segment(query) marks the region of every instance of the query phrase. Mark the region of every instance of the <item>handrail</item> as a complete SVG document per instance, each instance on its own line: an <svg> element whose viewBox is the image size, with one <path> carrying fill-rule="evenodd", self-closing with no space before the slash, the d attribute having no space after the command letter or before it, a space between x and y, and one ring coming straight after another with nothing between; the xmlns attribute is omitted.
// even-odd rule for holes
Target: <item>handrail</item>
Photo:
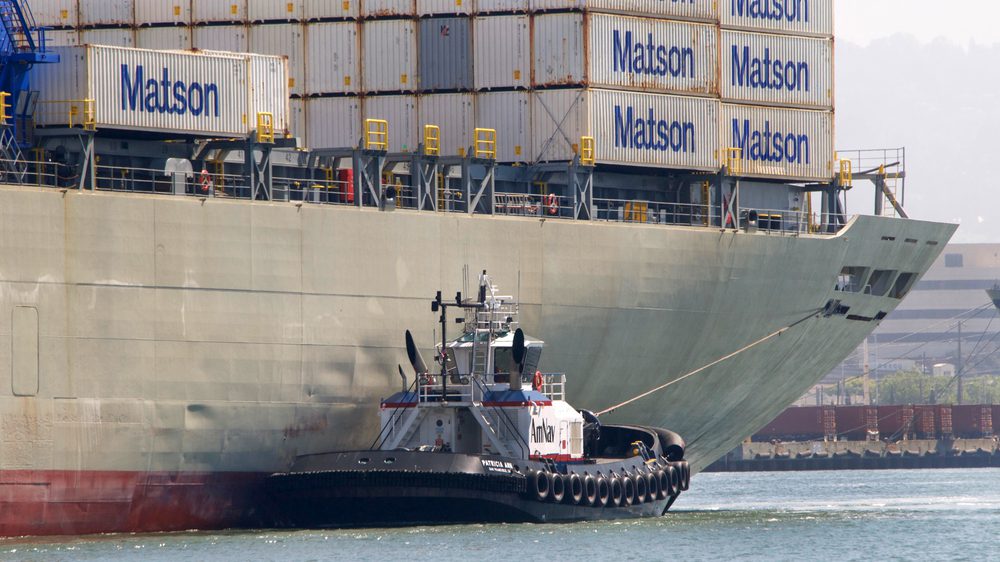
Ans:
<svg viewBox="0 0 1000 562"><path fill-rule="evenodd" d="M393 411L388 421L381 429L369 449L370 450L380 449L395 429L396 422L398 421L395 415L405 408L400 403ZM413 381L404 393L404 395L411 393L418 382L419 377ZM398 417L401 419L401 415Z"/></svg>
<svg viewBox="0 0 1000 562"><path fill-rule="evenodd" d="M517 431L517 427L506 412L501 408L494 406L489 406L491 412L495 412L498 420L502 422L507 431L515 436L515 442L521 451L522 456L527 457L526 453L530 452L530 446L525 440L523 436ZM483 396L487 390L482 382L477 377L473 377L475 383L479 388Z"/></svg>

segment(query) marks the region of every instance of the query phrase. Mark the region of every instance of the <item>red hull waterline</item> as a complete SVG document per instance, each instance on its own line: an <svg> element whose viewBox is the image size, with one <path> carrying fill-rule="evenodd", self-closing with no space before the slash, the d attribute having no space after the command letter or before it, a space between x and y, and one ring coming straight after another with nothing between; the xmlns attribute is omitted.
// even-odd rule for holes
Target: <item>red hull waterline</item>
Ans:
<svg viewBox="0 0 1000 562"><path fill-rule="evenodd" d="M120 532L147 532L243 528L267 525L266 506L261 505L265 473L169 473L102 471L9 471L0 471L0 537L36 535L77 535Z"/></svg>

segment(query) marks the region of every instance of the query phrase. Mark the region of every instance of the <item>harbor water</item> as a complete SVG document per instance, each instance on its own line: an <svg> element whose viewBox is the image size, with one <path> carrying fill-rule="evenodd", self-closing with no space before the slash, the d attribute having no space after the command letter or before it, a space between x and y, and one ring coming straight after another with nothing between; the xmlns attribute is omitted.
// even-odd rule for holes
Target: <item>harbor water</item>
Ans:
<svg viewBox="0 0 1000 562"><path fill-rule="evenodd" d="M491 560L515 557L525 560L650 560L654 559L709 560L743 559L776 560L914 560L985 560L998 558L996 540L1000 525L1000 469L969 470L859 471L719 474L696 475L691 487L668 517L652 520L554 525L455 526L324 531L260 531L21 539L0 539L0 560L297 560Z"/></svg>

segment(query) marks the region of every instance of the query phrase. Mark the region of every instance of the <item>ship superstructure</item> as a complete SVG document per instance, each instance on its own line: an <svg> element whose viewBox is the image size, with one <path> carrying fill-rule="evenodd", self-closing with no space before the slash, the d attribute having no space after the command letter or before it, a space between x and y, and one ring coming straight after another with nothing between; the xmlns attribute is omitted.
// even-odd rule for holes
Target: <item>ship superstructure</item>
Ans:
<svg viewBox="0 0 1000 562"><path fill-rule="evenodd" d="M140 110L131 126L100 108L121 107L121 98L89 100L87 92L40 105L34 131L35 162L0 191L0 535L172 530L266 524L256 503L266 475L284 470L301 454L366 447L374 437L371 410L399 387L394 371L405 351L398 338L404 327L427 335L426 294L461 281L463 271L488 269L499 284L512 289L528 333L544 334L551 350L538 366L550 363L574 375L572 404L599 411L716 361L786 326L783 334L647 398L638 410L617 421L672 428L688 440L687 457L696 473L771 419L856 347L892 311L942 250L955 226L901 218L903 173L891 155L876 164L833 156L829 109L768 106L767 100L724 100L723 93L629 92L628 87L594 87L576 79L571 88L531 88L531 91L426 92L413 114L320 119L322 130L350 136L346 142L308 142L285 138L282 108L264 112L255 100L288 99L296 61L281 58L206 52L177 54L94 45L90 38L150 32L221 37L251 17L205 8L218 2L122 24L120 15L76 10L64 18L48 2L31 3L58 20L78 18L48 33L92 45L65 51L77 68L107 63L114 73L73 73L78 77L135 76L139 64L184 85L187 108L216 83L221 97L242 105L218 106L230 126L214 133L169 121L178 115ZM522 163L508 131L520 130L512 113L500 111L502 119L424 122L422 115L476 115L450 99L492 99L495 93L527 96L531 114L562 118L522 145ZM754 130L773 139L779 118L813 120L786 147L801 151L807 145L818 155L803 169L767 160ZM696 140L698 151L689 155L707 165L658 157L659 114L677 104L710 108L679 119L672 147ZM337 26L422 26L416 13L386 18L360 15L280 23L315 30ZM848 216L843 193L861 179L873 179L879 216ZM330 104L406 102L415 92L294 98L309 108ZM678 20L722 32L760 30L748 14ZM481 14L558 25L586 18L584 10ZM120 82L79 81L107 97L121 94ZM591 104L554 109L575 88ZM722 142L731 135L733 117L746 133L747 143ZM222 96L225 84L241 85L239 96ZM828 31L810 37L825 49ZM615 100L622 111L615 136ZM430 338L416 342L421 349L433 349ZM205 78L185 78L181 66Z"/></svg>

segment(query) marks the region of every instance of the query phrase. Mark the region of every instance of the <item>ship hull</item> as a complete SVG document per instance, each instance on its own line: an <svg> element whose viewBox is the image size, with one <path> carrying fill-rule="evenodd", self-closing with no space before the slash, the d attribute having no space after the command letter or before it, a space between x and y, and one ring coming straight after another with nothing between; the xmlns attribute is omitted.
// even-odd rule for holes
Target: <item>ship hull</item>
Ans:
<svg viewBox="0 0 1000 562"><path fill-rule="evenodd" d="M472 283L483 268L521 303L521 326L548 342L541 368L569 373L569 400L579 407L598 411L677 378L800 320L793 329L607 417L608 421L670 427L686 437L692 470L698 472L772 418L842 360L899 301L895 298L835 290L842 267L853 266L923 274L954 232L954 225L860 216L837 236L797 236L690 228L343 208L9 187L0 192L0 510L50 513L41 523L4 523L3 535L214 528L253 524L253 500L262 475L287 469L298 454L368 447L377 432L377 401L398 389L397 363L405 363L402 332L410 328L426 350L434 344L430 298L438 289L461 291L466 266ZM90 483L121 473L120 501L104 502L106 486ZM181 503L175 524L162 521L162 501ZM850 308L850 314L825 317L820 311L833 299ZM68 501L50 493L68 478L74 495ZM190 480L197 493L179 485L150 488L148 482ZM15 483L28 473L49 493ZM114 517L89 505L113 505Z"/></svg>

